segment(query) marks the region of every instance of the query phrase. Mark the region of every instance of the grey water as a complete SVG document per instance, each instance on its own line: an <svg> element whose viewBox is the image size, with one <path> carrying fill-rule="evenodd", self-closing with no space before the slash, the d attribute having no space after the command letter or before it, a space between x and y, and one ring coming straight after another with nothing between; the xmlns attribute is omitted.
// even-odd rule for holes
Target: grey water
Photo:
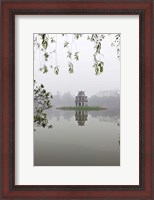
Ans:
<svg viewBox="0 0 154 200"><path fill-rule="evenodd" d="M52 108L47 111L48 117L48 123L53 125L52 129L45 128L41 127L37 127L34 133L34 166L120 166L120 135L119 118L120 120L119 112L116 112L109 109L105 110L97 111L79 111L59 110Z"/></svg>

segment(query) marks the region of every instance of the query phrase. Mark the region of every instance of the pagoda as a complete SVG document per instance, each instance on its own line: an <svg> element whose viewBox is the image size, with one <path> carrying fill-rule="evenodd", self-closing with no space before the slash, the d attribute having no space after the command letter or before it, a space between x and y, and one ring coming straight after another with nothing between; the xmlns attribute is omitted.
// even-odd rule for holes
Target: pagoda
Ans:
<svg viewBox="0 0 154 200"><path fill-rule="evenodd" d="M83 91L79 91L77 96L75 98L75 102L76 106L87 106L88 104L88 100L86 95L85 97L85 92Z"/></svg>

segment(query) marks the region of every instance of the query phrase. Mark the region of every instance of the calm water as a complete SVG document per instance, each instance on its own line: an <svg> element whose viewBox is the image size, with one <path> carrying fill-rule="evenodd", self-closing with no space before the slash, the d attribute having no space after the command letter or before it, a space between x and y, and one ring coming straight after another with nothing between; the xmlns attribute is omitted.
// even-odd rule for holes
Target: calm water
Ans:
<svg viewBox="0 0 154 200"><path fill-rule="evenodd" d="M49 109L48 112L49 125L50 124L54 125L52 129L38 127L34 133L34 165L37 166L120 166L120 127L116 124L119 120L119 114L113 111L108 110L100 111L94 111L86 112L82 111L78 112L72 111L65 111L53 109Z"/></svg>

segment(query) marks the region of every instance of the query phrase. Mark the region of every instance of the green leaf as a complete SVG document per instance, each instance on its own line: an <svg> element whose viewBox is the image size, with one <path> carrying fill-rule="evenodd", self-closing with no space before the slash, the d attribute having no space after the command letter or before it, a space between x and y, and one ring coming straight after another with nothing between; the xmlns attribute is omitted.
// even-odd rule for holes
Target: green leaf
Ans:
<svg viewBox="0 0 154 200"><path fill-rule="evenodd" d="M49 56L49 54L47 52L44 54L45 58L48 58Z"/></svg>
<svg viewBox="0 0 154 200"><path fill-rule="evenodd" d="M55 43L56 41L55 42L54 37L51 37L51 43Z"/></svg>
<svg viewBox="0 0 154 200"><path fill-rule="evenodd" d="M38 70L42 71L43 73L47 73L48 71L48 69L46 65L43 66L43 67Z"/></svg>
<svg viewBox="0 0 154 200"><path fill-rule="evenodd" d="M54 71L57 76L59 73L59 66L55 66L57 67L54 67Z"/></svg>
<svg viewBox="0 0 154 200"><path fill-rule="evenodd" d="M49 54L46 52L44 55L46 62L48 60Z"/></svg>
<svg viewBox="0 0 154 200"><path fill-rule="evenodd" d="M78 56L79 52L75 52L74 57L76 60L79 60L79 54Z"/></svg>
<svg viewBox="0 0 154 200"><path fill-rule="evenodd" d="M74 72L73 68L69 68L69 73L73 73Z"/></svg>
<svg viewBox="0 0 154 200"><path fill-rule="evenodd" d="M43 68L43 73L47 73L48 71L47 66L45 64Z"/></svg>
<svg viewBox="0 0 154 200"><path fill-rule="evenodd" d="M46 49L47 49L48 45L48 42L45 40L43 40L42 43L43 48Z"/></svg>
<svg viewBox="0 0 154 200"><path fill-rule="evenodd" d="M48 128L52 128L54 126L50 125L49 124Z"/></svg>
<svg viewBox="0 0 154 200"><path fill-rule="evenodd" d="M73 73L74 71L73 67L73 63L70 62L68 63L69 73Z"/></svg>
<svg viewBox="0 0 154 200"><path fill-rule="evenodd" d="M105 35L101 34L100 38L101 36L101 39L103 39L105 38Z"/></svg>
<svg viewBox="0 0 154 200"><path fill-rule="evenodd" d="M98 75L99 73L99 68L97 66L95 69L95 74Z"/></svg>
<svg viewBox="0 0 154 200"><path fill-rule="evenodd" d="M100 66L100 71L102 74L103 70L103 66Z"/></svg>
<svg viewBox="0 0 154 200"><path fill-rule="evenodd" d="M42 40L44 40L46 35L47 34L38 34L41 36Z"/></svg>
<svg viewBox="0 0 154 200"><path fill-rule="evenodd" d="M87 40L90 40L91 39L90 36L87 36Z"/></svg>
<svg viewBox="0 0 154 200"><path fill-rule="evenodd" d="M80 39L78 38L82 37L82 34L74 34L75 39Z"/></svg>
<svg viewBox="0 0 154 200"><path fill-rule="evenodd" d="M101 47L101 43L99 42L96 46L96 53L100 53Z"/></svg>
<svg viewBox="0 0 154 200"><path fill-rule="evenodd" d="M66 53L68 54L67 57L71 58L72 57L72 53L69 51Z"/></svg>
<svg viewBox="0 0 154 200"><path fill-rule="evenodd" d="M67 48L69 44L69 42L65 41L64 46L65 47Z"/></svg>

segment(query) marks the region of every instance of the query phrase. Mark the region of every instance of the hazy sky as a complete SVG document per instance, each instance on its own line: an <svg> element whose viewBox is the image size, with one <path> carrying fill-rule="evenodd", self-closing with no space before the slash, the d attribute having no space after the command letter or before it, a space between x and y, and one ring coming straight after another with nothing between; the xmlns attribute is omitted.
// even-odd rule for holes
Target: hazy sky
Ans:
<svg viewBox="0 0 154 200"><path fill-rule="evenodd" d="M67 36L62 37L61 34L57 34L57 37L54 33L52 36L58 41L53 46L49 45L47 49L48 52L52 52L56 48L58 54L52 53L52 57L48 59L48 62L44 62L43 53L40 49L34 49L34 76L35 80L39 83L43 83L48 91L49 91L53 94L56 94L58 90L62 94L69 91L74 95L76 95L80 89L81 90L85 91L86 95L90 96L95 94L103 90L109 90L120 89L120 61L117 57L117 51L115 46L112 47L111 45L114 41L115 34L110 34L112 35L105 34L105 39L103 39L101 52L103 55L104 69L103 73L99 75L95 75L95 70L93 67L93 62L94 44L87 39L87 34L84 34L81 39L73 41L72 43L72 34L68 34ZM67 51L72 49L72 53L73 52L79 51L79 61L72 59L74 67L74 73L70 74L68 70L68 64L69 60L67 57ZM48 66L58 64L60 70L58 75L55 74L53 69L49 68L48 73L44 74L38 69L44 65L44 64ZM65 41L71 42L70 48L68 49L63 47Z"/></svg>

